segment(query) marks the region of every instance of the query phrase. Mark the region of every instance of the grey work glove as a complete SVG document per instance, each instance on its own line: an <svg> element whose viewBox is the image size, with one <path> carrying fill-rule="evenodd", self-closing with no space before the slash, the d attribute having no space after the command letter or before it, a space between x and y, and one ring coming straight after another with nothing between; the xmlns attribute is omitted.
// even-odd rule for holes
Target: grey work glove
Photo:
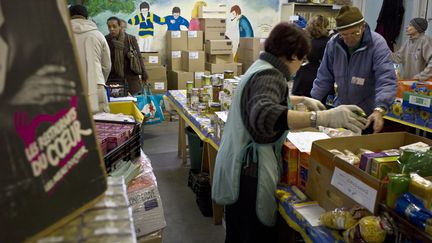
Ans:
<svg viewBox="0 0 432 243"><path fill-rule="evenodd" d="M359 134L364 128L368 120L353 112L360 114L364 111L361 108L355 105L342 105L332 109L324 111L317 111L317 126L321 126L335 128L345 128Z"/></svg>
<svg viewBox="0 0 432 243"><path fill-rule="evenodd" d="M303 97L303 99L302 103L307 107L309 111L315 111L326 110L326 107L318 100L308 97Z"/></svg>

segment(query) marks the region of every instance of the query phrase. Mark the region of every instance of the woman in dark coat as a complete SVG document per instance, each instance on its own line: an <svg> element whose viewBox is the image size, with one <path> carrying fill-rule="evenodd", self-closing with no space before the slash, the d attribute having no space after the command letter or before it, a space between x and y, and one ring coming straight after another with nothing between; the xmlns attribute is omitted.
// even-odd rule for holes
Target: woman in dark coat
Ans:
<svg viewBox="0 0 432 243"><path fill-rule="evenodd" d="M293 95L312 97L310 93L313 85L313 82L316 78L318 69L322 60L325 48L329 38L328 30L327 29L329 22L327 18L321 15L315 15L309 22L306 28L306 30L309 34L311 38L311 51L307 57L308 62L302 65L294 78L294 82L292 92ZM325 103L326 99L321 102Z"/></svg>
<svg viewBox="0 0 432 243"><path fill-rule="evenodd" d="M107 21L108 28L110 33L105 36L109 46L111 54L111 59L112 65L111 72L109 75L108 80L126 80L128 87L128 92L134 95L141 91L141 81L146 82L148 78L147 74L145 70L144 63L141 57L139 58L142 70L142 74L138 74L131 70L130 65L130 61L128 57L129 47L129 39L135 50L140 54L139 46L138 46L136 38L133 36L128 34L122 30L120 24L120 20L116 17L110 17Z"/></svg>

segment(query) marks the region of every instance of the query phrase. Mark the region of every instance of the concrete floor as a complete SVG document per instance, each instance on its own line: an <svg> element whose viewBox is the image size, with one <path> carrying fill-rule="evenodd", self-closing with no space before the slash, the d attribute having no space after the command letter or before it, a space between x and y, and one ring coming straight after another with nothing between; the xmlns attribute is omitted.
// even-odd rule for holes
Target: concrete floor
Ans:
<svg viewBox="0 0 432 243"><path fill-rule="evenodd" d="M195 201L195 195L187 185L187 181L189 169L189 165L182 166L181 160L177 157L178 127L178 122L167 122L156 125L144 126L143 137L143 150L151 159L154 172L157 178L158 186L161 195L167 227L163 231L163 243L219 243L224 242L225 236L225 229L220 225L214 225L211 217L205 217L201 214Z"/></svg>

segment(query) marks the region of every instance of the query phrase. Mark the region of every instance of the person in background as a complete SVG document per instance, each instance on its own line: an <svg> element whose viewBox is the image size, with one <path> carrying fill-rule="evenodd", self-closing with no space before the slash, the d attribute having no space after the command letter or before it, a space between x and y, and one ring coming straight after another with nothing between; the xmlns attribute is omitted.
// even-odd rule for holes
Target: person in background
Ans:
<svg viewBox="0 0 432 243"><path fill-rule="evenodd" d="M343 127L360 132L367 120L353 113L362 111L358 106L341 106L327 111L320 101L307 97L289 96L287 80L298 70L310 49L309 38L303 30L292 24L283 21L273 28L265 42L265 50L243 76L234 96L232 102L219 149L216 159L212 184L212 197L217 204L225 205L226 243L276 242L277 236L277 230L275 226L277 206L275 196L276 185L280 179L280 170L282 161L281 152L283 143L286 139L288 130L309 127L323 126L336 128ZM288 104L296 105L301 102L306 105L311 112L288 110Z"/></svg>
<svg viewBox="0 0 432 243"><path fill-rule="evenodd" d="M85 81L84 90L87 94L90 103L91 109L94 113L99 112L110 112L105 85L106 81L111 70L110 50L104 36L97 28L96 24L90 20L88 20L88 13L86 7L79 5L74 5L69 8L71 18L72 30L73 31L81 66L85 76Z"/></svg>
<svg viewBox="0 0 432 243"><path fill-rule="evenodd" d="M121 21L120 26L122 31L126 32L127 28L127 23L124 19L120 19L120 23Z"/></svg>
<svg viewBox="0 0 432 243"><path fill-rule="evenodd" d="M130 65L130 61L127 55L130 47L128 43L131 43L136 51L140 54L140 50L135 37L126 33L122 31L120 26L121 22L117 17L110 17L107 21L108 28L109 30L109 34L105 36L109 46L111 54L111 58L112 68L108 79L121 80L125 80L128 85L128 90L133 96L141 91L141 81L146 82L148 78L144 65L142 58L139 58L142 69L143 70L141 74L137 74L131 70Z"/></svg>
<svg viewBox="0 0 432 243"><path fill-rule="evenodd" d="M311 97L311 90L324 54L325 47L329 39L327 29L329 22L327 18L321 15L315 15L308 23L306 29L311 38L311 51L307 57L307 61L300 68L296 74L294 78L293 88L292 93L294 95ZM325 96L321 102L325 103L327 96ZM332 94L333 92L329 92Z"/></svg>
<svg viewBox="0 0 432 243"><path fill-rule="evenodd" d="M336 18L336 27L338 34L334 35L329 41L326 47L324 55L311 91L311 96L316 99L322 100L334 87L335 82L337 87L334 105L352 104L361 107L365 112L368 117L368 124L369 130L364 131L364 133L380 132L384 124L383 116L393 102L395 98L397 90L397 81L395 72L391 58L391 52L382 36L375 32L371 31L369 25L365 22L362 14L357 7L343 6L340 10Z"/></svg>
<svg viewBox="0 0 432 243"><path fill-rule="evenodd" d="M247 37L254 37L254 34L252 26L250 22L246 16L242 15L241 8L237 5L233 5L235 6L232 6L230 11L232 15L232 17L231 21L237 21L239 26L239 30L240 38Z"/></svg>
<svg viewBox="0 0 432 243"><path fill-rule="evenodd" d="M409 38L398 51L393 53L391 57L394 62L398 64L402 64L403 71L401 75L402 79L412 79L422 81L429 80L432 76L432 41L430 37L426 36L424 32L427 30L428 24L427 20L422 18L413 18L406 29L406 32Z"/></svg>
<svg viewBox="0 0 432 243"><path fill-rule="evenodd" d="M163 17L165 18L165 23L166 23L168 27L168 31L177 31L181 30L180 28L182 25L186 27L187 28L189 28L189 21L188 21L184 18L181 15L180 17L181 12L179 7L174 7L172 10L172 15L167 16Z"/></svg>
<svg viewBox="0 0 432 243"><path fill-rule="evenodd" d="M154 13L150 12L150 6L148 2L142 2L139 7L140 11L138 14L128 20L129 25L139 25L139 30L138 34L139 36L138 41L140 49L144 52L152 52L152 44L154 36L154 23L161 24L159 25L165 24L165 19L160 17Z"/></svg>

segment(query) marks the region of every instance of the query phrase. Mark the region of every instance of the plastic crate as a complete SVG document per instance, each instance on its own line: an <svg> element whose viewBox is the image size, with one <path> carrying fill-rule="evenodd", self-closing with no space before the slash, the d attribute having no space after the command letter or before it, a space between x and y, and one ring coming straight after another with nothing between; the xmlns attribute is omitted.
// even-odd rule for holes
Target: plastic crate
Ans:
<svg viewBox="0 0 432 243"><path fill-rule="evenodd" d="M108 174L111 170L111 168L118 160L132 160L140 156L141 144L141 127L140 123L125 122L103 121L97 120L96 122L116 123L119 124L133 124L135 125L131 134L128 139L109 152L104 156L104 160Z"/></svg>
<svg viewBox="0 0 432 243"><path fill-rule="evenodd" d="M109 97L124 97L128 95L128 86L126 81L124 80L126 79L109 79L108 81L107 79L106 86L108 87L108 91Z"/></svg>

